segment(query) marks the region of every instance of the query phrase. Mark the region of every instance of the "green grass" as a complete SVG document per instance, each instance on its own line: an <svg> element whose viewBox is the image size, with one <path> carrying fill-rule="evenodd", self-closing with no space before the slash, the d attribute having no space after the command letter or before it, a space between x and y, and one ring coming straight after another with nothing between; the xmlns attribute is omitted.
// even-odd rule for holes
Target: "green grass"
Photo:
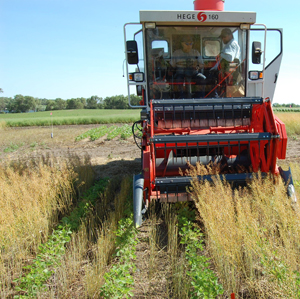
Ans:
<svg viewBox="0 0 300 299"><path fill-rule="evenodd" d="M75 138L75 141L79 141L86 138L90 138L91 141L94 141L106 135L107 133L107 140L111 140L119 135L121 139L126 139L132 136L132 129L130 125L126 124L124 124L124 125L120 127L114 126L106 127L108 126L101 126L97 128L94 128L80 135Z"/></svg>
<svg viewBox="0 0 300 299"><path fill-rule="evenodd" d="M107 137L108 140L112 140L114 138L118 136L120 136L121 139L126 139L131 136L132 136L132 127L130 125L126 124L121 127L114 127L113 130L110 131Z"/></svg>
<svg viewBox="0 0 300 299"><path fill-rule="evenodd" d="M52 116L50 111L39 112L29 113L18 113L0 114L0 122L5 122L5 125L10 127L33 126L48 126L52 124L55 125L67 125L90 124L124 123L133 122L139 119L140 110L132 109L128 110L106 109L79 109L75 110L62 110L52 111Z"/></svg>
<svg viewBox="0 0 300 299"><path fill-rule="evenodd" d="M80 135L75 138L75 141L78 141L89 137L90 139L90 140L94 141L105 135L110 132L113 128L113 127L106 128L108 127L106 126L101 126L97 128L94 128Z"/></svg>
<svg viewBox="0 0 300 299"><path fill-rule="evenodd" d="M24 143L17 144L11 143L10 144L10 145L5 148L4 151L6 153L17 151L18 149L24 145Z"/></svg>

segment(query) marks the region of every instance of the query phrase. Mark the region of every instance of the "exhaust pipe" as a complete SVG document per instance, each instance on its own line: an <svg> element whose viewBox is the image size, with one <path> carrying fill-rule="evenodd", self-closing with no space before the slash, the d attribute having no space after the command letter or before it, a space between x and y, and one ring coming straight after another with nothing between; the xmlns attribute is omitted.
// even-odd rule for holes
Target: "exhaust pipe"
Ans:
<svg viewBox="0 0 300 299"><path fill-rule="evenodd" d="M144 179L142 174L138 174L133 176L133 207L134 219L134 223L136 228L142 225L142 211L143 195L144 183Z"/></svg>
<svg viewBox="0 0 300 299"><path fill-rule="evenodd" d="M194 10L212 11L224 11L224 1L226 0L194 0Z"/></svg>

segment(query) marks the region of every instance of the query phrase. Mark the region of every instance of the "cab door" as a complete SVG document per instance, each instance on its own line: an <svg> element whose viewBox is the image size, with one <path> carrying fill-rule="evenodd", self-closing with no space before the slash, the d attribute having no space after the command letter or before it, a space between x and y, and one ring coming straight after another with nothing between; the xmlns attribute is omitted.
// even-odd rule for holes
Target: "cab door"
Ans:
<svg viewBox="0 0 300 299"><path fill-rule="evenodd" d="M282 48L282 29L255 29L250 30L249 40L248 44L249 46L248 79L248 89L247 96L260 96L264 98L270 98L271 102L273 101L274 94L279 73L283 53ZM253 56L255 57L254 51L259 52L257 46L259 42L261 46L260 51L261 49L260 62L253 60ZM257 73L258 79L256 76Z"/></svg>
<svg viewBox="0 0 300 299"><path fill-rule="evenodd" d="M143 90L145 89L146 83L144 73L145 73L144 54L144 49L143 28L142 24L138 23L128 23L124 25L124 28L125 58L123 63L123 76L124 78L124 61L126 67L126 74L129 106L133 108L142 108L147 106L140 104L144 102L144 98L141 102L138 96L143 96ZM130 96L132 95L138 95L136 96Z"/></svg>

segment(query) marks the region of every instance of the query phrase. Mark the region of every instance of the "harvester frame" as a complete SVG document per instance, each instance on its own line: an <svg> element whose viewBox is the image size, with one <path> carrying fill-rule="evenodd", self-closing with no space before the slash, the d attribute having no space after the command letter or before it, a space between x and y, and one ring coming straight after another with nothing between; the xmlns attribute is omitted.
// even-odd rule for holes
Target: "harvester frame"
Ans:
<svg viewBox="0 0 300 299"><path fill-rule="evenodd" d="M257 172L280 174L288 185L288 194L296 200L290 168L287 172L277 166L277 159L286 159L287 136L284 123L273 114L272 103L282 56L282 29L268 29L264 24L255 24L256 12L223 12L219 6L221 0L210 1L214 7L204 7L209 1L194 1L195 11L140 11L140 23L128 23L124 25L126 69L129 105L135 108L141 108L141 120L133 125L133 133L136 138L135 129L138 123L142 134L136 142L141 149L142 165L142 173L134 177L134 215L136 225L140 225L142 220L142 206L152 200L171 202L191 200L186 188L190 183L191 177L181 175L180 168L183 172L196 163L207 165L216 164L220 165L222 177L234 184L247 181ZM237 41L240 53L239 57L226 62L217 52L221 52L226 46L222 37L224 27ZM278 51L266 65L267 32L275 31L278 37ZM137 94L143 97L140 105L132 106L130 101L131 87L136 88ZM127 39L127 26L138 25L142 28L133 32L133 39ZM250 40L251 31L261 33L262 41ZM194 45L196 50L186 50L183 41L188 45ZM212 176L207 175L198 179L212 180ZM143 48L142 55L137 54L139 46ZM194 65L188 55L192 56L197 65Z"/></svg>

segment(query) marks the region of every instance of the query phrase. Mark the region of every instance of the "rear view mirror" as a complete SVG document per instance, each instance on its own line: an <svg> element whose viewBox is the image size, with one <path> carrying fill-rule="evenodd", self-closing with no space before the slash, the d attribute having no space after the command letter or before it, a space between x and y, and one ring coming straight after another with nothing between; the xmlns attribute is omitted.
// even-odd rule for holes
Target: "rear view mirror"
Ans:
<svg viewBox="0 0 300 299"><path fill-rule="evenodd" d="M131 40L126 42L127 60L129 64L138 64L138 53L137 42L135 40Z"/></svg>
<svg viewBox="0 0 300 299"><path fill-rule="evenodd" d="M261 46L261 42L253 41L252 46L252 63L255 64L260 64L261 62L261 57L262 53Z"/></svg>

